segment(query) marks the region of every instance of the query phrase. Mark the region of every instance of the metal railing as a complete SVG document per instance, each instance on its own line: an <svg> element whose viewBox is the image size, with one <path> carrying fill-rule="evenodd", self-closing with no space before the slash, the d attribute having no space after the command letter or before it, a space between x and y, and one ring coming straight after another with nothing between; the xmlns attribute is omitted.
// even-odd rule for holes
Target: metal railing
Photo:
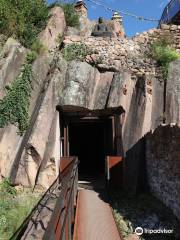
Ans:
<svg viewBox="0 0 180 240"><path fill-rule="evenodd" d="M76 201L78 182L78 159L74 158L65 168L61 173L60 175L61 191L53 214L47 229L43 238L43 240L53 240L57 239L62 240L71 240L73 235L73 226L75 218L75 213L74 209ZM66 157L68 158L63 158L62 163L66 161L70 161L70 158Z"/></svg>
<svg viewBox="0 0 180 240"><path fill-rule="evenodd" d="M167 23L167 24L171 22L174 17L178 14L179 11L180 13L180 0L171 0L167 6L166 6L164 10L161 18L159 23L159 27L162 23Z"/></svg>
<svg viewBox="0 0 180 240"><path fill-rule="evenodd" d="M31 212L20 227L16 232L10 239L13 240L28 239L33 236L37 236L37 239L50 240L57 240L55 239L64 240L72 240L72 228L74 221L75 217L74 208L76 201L78 182L78 159L75 157L66 157L61 159L61 163L59 176L51 186L45 193ZM43 223L44 209L46 210L46 218L49 216L47 224ZM43 226L43 232L39 235L39 225ZM55 202L52 208L52 199ZM49 208L48 201L51 203ZM47 227L44 226L47 225Z"/></svg>

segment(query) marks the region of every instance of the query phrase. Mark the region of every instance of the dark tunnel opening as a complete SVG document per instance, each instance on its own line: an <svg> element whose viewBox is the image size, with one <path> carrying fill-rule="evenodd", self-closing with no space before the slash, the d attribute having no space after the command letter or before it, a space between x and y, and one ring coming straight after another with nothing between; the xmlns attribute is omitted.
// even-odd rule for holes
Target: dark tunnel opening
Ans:
<svg viewBox="0 0 180 240"><path fill-rule="evenodd" d="M105 171L105 156L112 154L112 124L110 118L105 120L87 120L81 121L74 123L69 124L69 143L70 147L69 151L71 156L78 156L80 161L79 166L79 176L86 176L97 177L101 175L104 175Z"/></svg>

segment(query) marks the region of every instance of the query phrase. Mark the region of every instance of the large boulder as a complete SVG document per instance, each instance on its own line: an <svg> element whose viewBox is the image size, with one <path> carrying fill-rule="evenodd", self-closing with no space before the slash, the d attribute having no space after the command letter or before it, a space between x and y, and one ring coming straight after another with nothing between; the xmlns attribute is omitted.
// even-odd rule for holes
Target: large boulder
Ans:
<svg viewBox="0 0 180 240"><path fill-rule="evenodd" d="M37 183L43 187L48 188L55 179L58 172L56 165L56 162L59 161L60 153L59 144L55 143L60 140L57 136L60 134L58 126L59 126L58 117L56 111L56 107L59 102L59 94L61 94L64 85L66 68L66 63L59 55L59 58L54 55L55 66L50 70L52 71L49 77L47 73L46 86L43 90L41 101L34 124L31 127L32 129L23 152L22 152L17 171L16 182L25 185L29 186L33 186ZM36 108L38 103L36 100ZM43 180L46 178L46 181Z"/></svg>
<svg viewBox="0 0 180 240"><path fill-rule="evenodd" d="M27 51L25 48L20 45L20 43L15 40L11 38L9 38L6 42L2 49L0 56L0 99L2 99L5 95L5 87L9 85L13 82L20 72L21 67L25 61L25 58ZM17 134L18 130L16 126L8 125L8 126L2 129L0 129L0 175L4 176L4 177L9 175L9 172L15 156L21 143L22 138L18 135Z"/></svg>
<svg viewBox="0 0 180 240"><path fill-rule="evenodd" d="M126 115L128 114L133 91L135 83L136 82L131 79L131 75L129 72L125 71L121 71L119 72L114 74L110 90L109 94L108 105L106 106L111 107L118 107L121 105L126 113Z"/></svg>
<svg viewBox="0 0 180 240"><path fill-rule="evenodd" d="M0 98L1 100L4 96L5 92L5 86L6 86L12 83L12 82L18 75L20 71L20 69L25 60L25 58L27 51L20 43L15 40L11 38L9 38L6 42L0 54Z"/></svg>
<svg viewBox="0 0 180 240"><path fill-rule="evenodd" d="M180 126L180 60L176 60L170 64L169 71L169 73L167 81L166 101L166 123L169 124L178 124L176 125Z"/></svg>
<svg viewBox="0 0 180 240"><path fill-rule="evenodd" d="M112 81L114 74L113 72L105 72L99 73L98 71L98 74L96 74L94 89L94 90L92 93L90 104L90 108L95 109L105 109L108 101L108 98L112 82Z"/></svg>
<svg viewBox="0 0 180 240"><path fill-rule="evenodd" d="M81 62L73 61L69 63L66 76L65 84L62 95L60 101L60 105L72 105L81 107L88 108L92 92L95 85L95 76L98 72L98 70L94 68L90 65L84 62Z"/></svg>
<svg viewBox="0 0 180 240"><path fill-rule="evenodd" d="M64 13L61 7L55 7L51 9L50 14L50 18L46 27L45 30L40 33L39 37L44 46L49 50L53 50L58 45L60 40L63 36L66 25Z"/></svg>
<svg viewBox="0 0 180 240"><path fill-rule="evenodd" d="M30 128L27 135L22 137L18 135L18 130L16 126L10 124L1 130L0 128L0 174L4 177L12 177L13 180L15 178L11 176L16 175L19 164L19 160L23 151L24 147L26 144L27 139L31 133ZM31 93L30 106L29 113L30 119L34 117L34 113L37 108L39 96L43 88L44 82L45 81L53 59L53 57L49 55L44 56L39 56L36 60L33 65L32 91ZM17 63L13 63L16 55L11 54L11 59L9 55L8 68L12 70L10 72L14 73L14 77L20 73L20 64L19 68L15 68L15 64L19 63L17 58ZM6 76L8 76L8 82L10 85L10 79L12 83L15 79L8 71ZM26 52L24 49L23 60ZM25 49L18 44L19 48ZM11 41L14 43L14 40Z"/></svg>

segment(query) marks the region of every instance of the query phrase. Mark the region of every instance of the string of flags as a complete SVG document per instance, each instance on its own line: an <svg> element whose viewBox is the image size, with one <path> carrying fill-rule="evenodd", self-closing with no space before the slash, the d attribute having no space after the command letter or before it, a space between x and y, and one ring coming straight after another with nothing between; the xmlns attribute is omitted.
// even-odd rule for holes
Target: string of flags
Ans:
<svg viewBox="0 0 180 240"><path fill-rule="evenodd" d="M102 7L106 9L104 10L110 11L114 13L114 12L118 12L119 14L135 18L136 19L142 21L156 22L160 22L159 21L158 19L148 18L147 18L143 16L139 16L126 11L122 11L117 9L113 9L107 6L103 3L100 2L96 0L97 1L93 0L86 0L86 1L91 3Z"/></svg>

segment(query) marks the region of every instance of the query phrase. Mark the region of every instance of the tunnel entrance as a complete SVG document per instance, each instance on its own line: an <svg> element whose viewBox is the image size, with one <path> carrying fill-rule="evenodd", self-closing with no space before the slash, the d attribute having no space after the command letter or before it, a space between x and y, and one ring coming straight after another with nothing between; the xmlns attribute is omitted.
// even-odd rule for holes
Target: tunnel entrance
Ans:
<svg viewBox="0 0 180 240"><path fill-rule="evenodd" d="M67 157L72 156L77 156L80 162L79 165L79 179L96 179L100 177L105 179L105 166L107 170L106 156L123 156L122 143L122 134L121 130L123 115L123 111L121 107L115 108L111 108L100 110L90 110L76 107L68 106L65 107L57 109L60 111L60 122L61 144L61 156Z"/></svg>
<svg viewBox="0 0 180 240"><path fill-rule="evenodd" d="M70 145L69 151L71 156L78 156L80 161L79 166L79 176L88 176L97 177L104 174L105 168L105 157L112 154L113 150L112 124L111 119L97 120L87 119L89 120L81 120L75 123L71 123L69 126L69 147Z"/></svg>

